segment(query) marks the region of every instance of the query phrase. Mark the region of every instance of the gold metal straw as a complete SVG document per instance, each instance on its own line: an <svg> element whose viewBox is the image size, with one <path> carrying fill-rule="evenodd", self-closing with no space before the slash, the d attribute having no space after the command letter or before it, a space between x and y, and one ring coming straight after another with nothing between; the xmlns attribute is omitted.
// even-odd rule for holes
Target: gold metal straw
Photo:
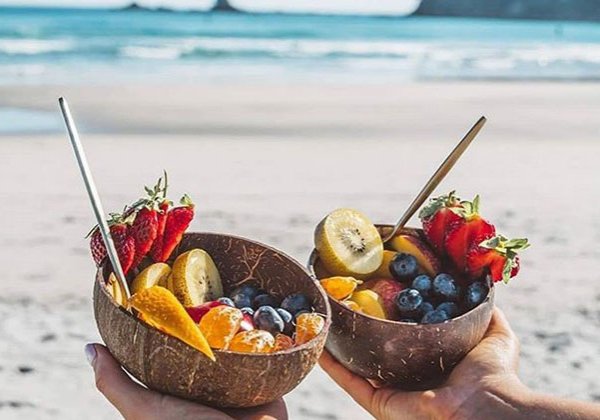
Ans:
<svg viewBox="0 0 600 420"><path fill-rule="evenodd" d="M65 98L60 97L58 101L66 126L69 137L91 204L107 250L108 255L117 278L126 293L128 299L131 295L129 288L121 265L118 256L104 213L103 207L95 185L79 135Z"/></svg>
<svg viewBox="0 0 600 420"><path fill-rule="evenodd" d="M450 171L477 135L487 120L483 115L467 133L464 137L452 151L428 181L401 217L391 232L387 234L383 240L384 243L388 241L394 237L397 231L405 226L414 214L428 198L438 185Z"/></svg>

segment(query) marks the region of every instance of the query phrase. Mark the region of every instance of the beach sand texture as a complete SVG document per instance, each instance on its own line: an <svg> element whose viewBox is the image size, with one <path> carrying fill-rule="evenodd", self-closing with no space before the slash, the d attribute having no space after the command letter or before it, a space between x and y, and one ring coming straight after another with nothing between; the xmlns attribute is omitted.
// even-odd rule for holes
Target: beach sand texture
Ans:
<svg viewBox="0 0 600 420"><path fill-rule="evenodd" d="M498 287L498 305L505 310L522 343L521 377L535 390L600 402L600 216L600 179L598 175L600 84L459 83L393 85L196 86L0 87L0 105L57 111L56 97L66 95L76 116L106 209L119 209L140 194L142 185L151 183L164 169L168 170L174 197L188 191L197 203L197 215L191 230L232 233L271 244L305 263L311 248L314 225L328 212L340 206L361 209L377 222L394 222L446 154L482 113L490 122L437 192L455 189L466 199L481 193L483 213L507 236L528 236L534 246L523 254L522 274L510 285ZM4 271L0 299L0 417L4 419L117 419L117 413L95 389L92 373L83 356L84 343L99 340L92 312L91 295L94 269L84 236L95 222L65 134L0 136L0 209L0 265ZM318 368L287 399L291 419L357 419L369 417Z"/></svg>

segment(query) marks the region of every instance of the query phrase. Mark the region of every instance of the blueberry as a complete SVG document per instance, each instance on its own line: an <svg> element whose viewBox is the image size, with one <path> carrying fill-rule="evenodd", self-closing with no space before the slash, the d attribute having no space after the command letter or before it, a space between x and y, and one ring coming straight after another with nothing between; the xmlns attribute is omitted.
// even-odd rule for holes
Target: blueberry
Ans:
<svg viewBox="0 0 600 420"><path fill-rule="evenodd" d="M413 278L417 275L418 269L418 264L416 258L412 255L404 253L397 253L390 262L389 269L392 275L396 280L401 281L407 281Z"/></svg>
<svg viewBox="0 0 600 420"><path fill-rule="evenodd" d="M421 303L417 309L421 317L425 315L425 314L434 310L434 306L430 303L425 301Z"/></svg>
<svg viewBox="0 0 600 420"><path fill-rule="evenodd" d="M277 307L279 303L277 299L271 295L267 293L261 293L256 296L253 300L253 306L254 308L258 308L262 306L268 306Z"/></svg>
<svg viewBox="0 0 600 420"><path fill-rule="evenodd" d="M417 290L408 288L401 291L396 297L395 301L401 315L410 317L418 312L418 308L423 302L423 298Z"/></svg>
<svg viewBox="0 0 600 420"><path fill-rule="evenodd" d="M284 309L280 308L276 308L276 310L284 322L284 333L291 336L294 332L293 317L289 312Z"/></svg>
<svg viewBox="0 0 600 420"><path fill-rule="evenodd" d="M231 299L234 303L237 308L252 307L252 302L258 293L258 289L252 286L248 285L242 285L234 290L231 295Z"/></svg>
<svg viewBox="0 0 600 420"><path fill-rule="evenodd" d="M223 304L231 307L235 307L235 305L233 301L230 298L226 297L222 297L218 299L217 300L217 301Z"/></svg>
<svg viewBox="0 0 600 420"><path fill-rule="evenodd" d="M283 332L284 328L284 322L279 314L273 307L269 306L261 306L255 311L254 316L254 320L255 326L259 329L267 331L274 335Z"/></svg>
<svg viewBox="0 0 600 420"><path fill-rule="evenodd" d="M245 307L240 309L242 313L247 314L251 316L253 316L255 312L253 308L249 307Z"/></svg>
<svg viewBox="0 0 600 420"><path fill-rule="evenodd" d="M310 312L312 308L309 299L304 295L300 293L296 293L288 296L282 301L280 307L284 309L294 316L296 316L298 312L303 311Z"/></svg>
<svg viewBox="0 0 600 420"><path fill-rule="evenodd" d="M436 310L441 311L439 310L446 312L446 314L450 317L448 318L453 318L459 314L459 309L456 303L452 302L443 302L436 307Z"/></svg>
<svg viewBox="0 0 600 420"><path fill-rule="evenodd" d="M433 294L439 298L444 301L458 301L460 291L454 280L449 274L441 273L434 278L433 283Z"/></svg>
<svg viewBox="0 0 600 420"><path fill-rule="evenodd" d="M419 275L413 280L412 284L412 288L418 290L423 297L429 297L432 287L432 282L431 278L427 275Z"/></svg>
<svg viewBox="0 0 600 420"><path fill-rule="evenodd" d="M489 290L488 286L481 282L475 282L468 286L466 290L464 298L465 302L465 306L469 309L471 309L477 306L487 297Z"/></svg>
<svg viewBox="0 0 600 420"><path fill-rule="evenodd" d="M449 319L449 318L448 314L447 314L444 310L435 310L430 312L424 315L420 322L423 324L430 324L441 323Z"/></svg>

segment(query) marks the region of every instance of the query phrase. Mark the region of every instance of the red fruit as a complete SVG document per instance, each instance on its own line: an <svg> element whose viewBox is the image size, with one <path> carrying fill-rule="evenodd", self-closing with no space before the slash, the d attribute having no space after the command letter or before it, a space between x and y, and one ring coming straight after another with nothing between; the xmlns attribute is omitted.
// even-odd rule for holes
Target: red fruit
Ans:
<svg viewBox="0 0 600 420"><path fill-rule="evenodd" d="M440 256L444 256L445 247L444 242L447 232L451 224L458 221L462 218L459 211L462 207L460 200L453 191L446 195L431 199L427 205L420 211L419 216L421 218L424 232L427 239Z"/></svg>
<svg viewBox="0 0 600 420"><path fill-rule="evenodd" d="M129 225L120 221L120 216L114 214L112 219L109 223L109 228L124 274L127 274L131 268L135 255L135 242L129 231ZM90 246L92 255L96 265L100 265L107 256L107 251L99 228L95 227L91 233Z"/></svg>
<svg viewBox="0 0 600 420"><path fill-rule="evenodd" d="M203 316L212 308L224 305L224 304L218 301L210 301L194 307L186 307L185 309L195 323L199 323Z"/></svg>
<svg viewBox="0 0 600 420"><path fill-rule="evenodd" d="M143 207L138 211L131 228L131 235L135 241L135 255L132 266L136 267L149 252L156 238L158 230L158 215L156 210L147 207Z"/></svg>
<svg viewBox="0 0 600 420"><path fill-rule="evenodd" d="M381 279L375 279L367 281L360 286L360 289L367 289L371 290L381 297L383 304L383 309L386 315L386 319L398 319L400 314L399 314L395 299L400 292L406 287L395 280L383 278Z"/></svg>
<svg viewBox="0 0 600 420"><path fill-rule="evenodd" d="M183 206L174 208L168 212L164 231L162 239L162 249L154 255L154 260L158 262L163 262L167 260L182 238L185 231L188 227L192 220L194 215L194 205L186 194L181 200Z"/></svg>
<svg viewBox="0 0 600 420"><path fill-rule="evenodd" d="M254 324L253 317L247 313L243 313L243 319L240 326L240 331L247 331L254 330L255 328Z"/></svg>
<svg viewBox="0 0 600 420"><path fill-rule="evenodd" d="M466 267L468 275L473 278L478 278L488 273L488 271L494 283L503 280L506 284L513 277L517 275L520 267L520 263L517 251L523 250L530 246L526 238L509 240L502 235L498 235L473 246L467 254L466 263Z"/></svg>
<svg viewBox="0 0 600 420"><path fill-rule="evenodd" d="M446 253L459 271L463 273L466 269L466 259L467 253L474 244L479 244L483 241L496 236L495 227L480 216L478 212L479 202L478 196L471 202L462 202L463 209L460 211L461 217L450 226L446 234L445 243L445 249Z"/></svg>
<svg viewBox="0 0 600 420"><path fill-rule="evenodd" d="M157 214L157 235L150 251L150 254L154 261L159 261L158 259L160 256L162 249L163 239L169 208L171 204L169 200L164 200L160 205Z"/></svg>

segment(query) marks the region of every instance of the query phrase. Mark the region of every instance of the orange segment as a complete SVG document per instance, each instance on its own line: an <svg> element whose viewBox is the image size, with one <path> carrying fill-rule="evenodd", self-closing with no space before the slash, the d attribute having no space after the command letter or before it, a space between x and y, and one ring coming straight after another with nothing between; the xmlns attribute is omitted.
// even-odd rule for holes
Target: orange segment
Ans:
<svg viewBox="0 0 600 420"><path fill-rule="evenodd" d="M215 357L206 339L200 330L187 313L184 308L174 295L168 290L159 286L152 286L137 293L132 296L129 301L130 306L140 312L142 319L149 324L158 329L174 337L179 339L198 350L214 361Z"/></svg>
<svg viewBox="0 0 600 420"><path fill-rule="evenodd" d="M344 299L352 294L356 288L358 284L362 283L362 282L352 277L334 276L336 277L331 277L320 280L320 283L330 297L340 300Z"/></svg>
<svg viewBox="0 0 600 420"><path fill-rule="evenodd" d="M298 316L296 320L296 331L295 340L296 344L300 345L305 343L309 341L315 337L321 332L325 325L325 321L319 314L313 313L303 313Z"/></svg>
<svg viewBox="0 0 600 420"><path fill-rule="evenodd" d="M232 307L225 305L211 308L200 320L199 327L201 331L206 338L211 348L222 349L226 349L239 329L243 318L243 313L237 308Z"/></svg>
<svg viewBox="0 0 600 420"><path fill-rule="evenodd" d="M252 353L270 353L275 345L275 339L269 332L262 330L251 330L241 332L235 335L230 344L228 350L237 352Z"/></svg>
<svg viewBox="0 0 600 420"><path fill-rule="evenodd" d="M275 346L274 344L273 352L282 351L293 347L294 346L294 342L291 337L288 336L284 334L277 334L275 338Z"/></svg>

